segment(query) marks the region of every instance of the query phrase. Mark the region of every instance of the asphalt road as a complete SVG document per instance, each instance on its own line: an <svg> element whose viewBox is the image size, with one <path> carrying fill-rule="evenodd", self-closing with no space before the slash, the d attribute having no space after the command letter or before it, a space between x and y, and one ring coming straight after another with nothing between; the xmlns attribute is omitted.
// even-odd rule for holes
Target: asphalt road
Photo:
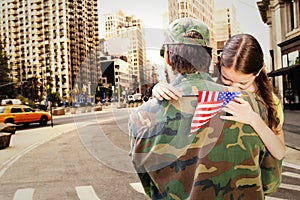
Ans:
<svg viewBox="0 0 300 200"><path fill-rule="evenodd" d="M69 131L65 130L62 134L55 136L25 153L19 153L20 156L1 174L0 181L0 200L6 200L55 199L84 199L88 200L99 199L103 200L124 199L129 199L138 200L147 199L144 195L136 191L134 187L139 185L139 181L136 175L133 171L128 154L129 146L128 138L127 134L123 132L122 128L127 126L126 112L123 117L118 115L114 117L114 112L106 113L104 112L100 114L88 114L66 118L62 118L54 119L54 128L65 127L73 130ZM33 140L32 144L37 143L32 139L33 129L36 133L39 129L41 134L45 134L51 127L40 128L35 125L27 127L19 127L15 136L21 136L26 140ZM70 128L67 123L75 125L75 128ZM13 150L13 146L4 151Z"/></svg>

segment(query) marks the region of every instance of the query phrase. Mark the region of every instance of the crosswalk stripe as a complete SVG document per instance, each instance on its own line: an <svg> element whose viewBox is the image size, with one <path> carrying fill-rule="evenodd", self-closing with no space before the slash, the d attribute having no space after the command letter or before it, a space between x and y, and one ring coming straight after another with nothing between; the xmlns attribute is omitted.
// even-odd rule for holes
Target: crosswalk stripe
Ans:
<svg viewBox="0 0 300 200"><path fill-rule="evenodd" d="M292 190L295 190L300 191L300 186L296 185L289 184L281 183L279 187L280 188Z"/></svg>
<svg viewBox="0 0 300 200"><path fill-rule="evenodd" d="M100 200L94 190L92 186L80 186L76 187L77 196L78 196L80 200Z"/></svg>
<svg viewBox="0 0 300 200"><path fill-rule="evenodd" d="M32 188L26 188L24 189L18 189L15 193L13 199L14 200L32 200L33 198L34 189Z"/></svg>
<svg viewBox="0 0 300 200"><path fill-rule="evenodd" d="M296 185L281 183L279 187L280 188L292 190L295 190L300 191L300 186ZM135 183L130 183L131 187L133 187L133 189L140 193L145 194L142 184L139 182ZM299 175L294 173L288 172L284 172L283 175L293 177L299 178ZM266 200L282 200L284 199L280 198L266 196Z"/></svg>
<svg viewBox="0 0 300 200"><path fill-rule="evenodd" d="M296 169L300 170L300 166L295 164L284 162L283 161L282 165L285 166Z"/></svg>
<svg viewBox="0 0 300 200"><path fill-rule="evenodd" d="M280 198L267 196L266 195L265 200L288 200L286 199Z"/></svg>
<svg viewBox="0 0 300 200"><path fill-rule="evenodd" d="M133 189L140 193L145 194L142 184L139 182L135 183L130 183L131 187L133 187Z"/></svg>
<svg viewBox="0 0 300 200"><path fill-rule="evenodd" d="M300 174L298 174L290 172L282 172L282 175L294 178L296 178L300 179Z"/></svg>

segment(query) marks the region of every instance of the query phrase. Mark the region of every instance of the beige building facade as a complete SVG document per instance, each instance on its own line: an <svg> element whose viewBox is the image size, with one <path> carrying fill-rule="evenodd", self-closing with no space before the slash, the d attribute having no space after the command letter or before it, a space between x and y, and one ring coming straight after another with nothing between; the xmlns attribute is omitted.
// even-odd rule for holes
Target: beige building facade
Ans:
<svg viewBox="0 0 300 200"><path fill-rule="evenodd" d="M300 109L300 79L299 81L300 67L299 57L300 51L300 0L265 0L256 2L263 22L269 26L270 32L270 44L271 68L269 75L272 79L274 87L278 90L282 98L282 100L285 109Z"/></svg>
<svg viewBox="0 0 300 200"><path fill-rule="evenodd" d="M45 92L44 87L51 87L52 92L57 92L62 97L69 97L76 87L80 90L85 85L90 85L98 79L97 75L97 62L95 54L97 46L99 42L98 25L98 0L30 0L26 1L10 0L0 0L0 36L6 45L5 49L9 58L8 66L11 71L13 81L21 83L32 78L36 78L40 84L41 89L39 92L42 96Z"/></svg>
<svg viewBox="0 0 300 200"><path fill-rule="evenodd" d="M218 56L219 54L222 50L226 41L232 36L236 34L240 33L240 26L236 18L236 7L232 4L225 2L221 5L215 5L214 16L214 25L215 33L215 38L217 46L217 52Z"/></svg>
<svg viewBox="0 0 300 200"><path fill-rule="evenodd" d="M110 40L114 38L120 38L127 39L128 43L125 42L122 46L126 45L127 48L122 50L119 56L122 55L126 56L129 64L128 72L132 75L133 88L134 92L141 92L141 89L143 77L143 69L145 65L146 61L145 38L143 24L141 20L133 16L129 16L125 15L122 11L115 11L117 12L104 14L104 36L105 40Z"/></svg>

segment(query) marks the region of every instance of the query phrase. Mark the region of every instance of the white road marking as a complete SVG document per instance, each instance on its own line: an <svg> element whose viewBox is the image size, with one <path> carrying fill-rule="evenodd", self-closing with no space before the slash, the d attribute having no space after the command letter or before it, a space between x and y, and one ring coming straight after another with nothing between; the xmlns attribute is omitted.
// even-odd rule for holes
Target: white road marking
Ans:
<svg viewBox="0 0 300 200"><path fill-rule="evenodd" d="M144 194L145 195L146 195L142 185L140 182L136 182L138 183L130 183L131 187L133 187L133 189L140 193Z"/></svg>
<svg viewBox="0 0 300 200"><path fill-rule="evenodd" d="M298 165L289 163L283 162L283 166L285 166L296 169L300 170L300 166Z"/></svg>
<svg viewBox="0 0 300 200"><path fill-rule="evenodd" d="M265 196L265 200L286 200L288 199L279 198L275 197Z"/></svg>
<svg viewBox="0 0 300 200"><path fill-rule="evenodd" d="M33 198L34 189L32 188L26 188L24 189L18 189L15 193L13 199L14 200L32 200Z"/></svg>
<svg viewBox="0 0 300 200"><path fill-rule="evenodd" d="M40 142L38 143L36 143L31 145L25 149L21 152L15 155L8 160L2 164L1 163L0 170L0 178L6 171L6 170L20 158L27 153L41 144Z"/></svg>
<svg viewBox="0 0 300 200"><path fill-rule="evenodd" d="M300 174L298 174L290 172L282 172L282 175L294 178L300 179Z"/></svg>
<svg viewBox="0 0 300 200"><path fill-rule="evenodd" d="M49 128L41 129L41 131L45 131L43 130L49 131L50 129L50 131L47 137L36 142L25 148L20 152L14 155L0 165L0 177L5 173L8 168L12 165L19 159L26 154L37 147L57 137L65 132L64 130L60 130L60 127L51 128L47 127ZM67 127L66 130L70 131ZM76 127L72 128L75 129Z"/></svg>
<svg viewBox="0 0 300 200"><path fill-rule="evenodd" d="M80 186L76 187L77 196L78 196L80 200L100 200L94 190L92 186Z"/></svg>
<svg viewBox="0 0 300 200"><path fill-rule="evenodd" d="M279 187L280 188L291 190L295 190L300 191L300 186L296 185L289 184L281 183Z"/></svg>

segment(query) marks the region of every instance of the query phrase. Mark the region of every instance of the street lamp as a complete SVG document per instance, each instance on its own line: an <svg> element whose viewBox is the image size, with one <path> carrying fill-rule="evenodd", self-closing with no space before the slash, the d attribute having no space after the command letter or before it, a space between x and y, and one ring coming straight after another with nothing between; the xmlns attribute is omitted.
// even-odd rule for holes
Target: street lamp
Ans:
<svg viewBox="0 0 300 200"><path fill-rule="evenodd" d="M117 107L120 107L120 66L119 65L115 65L115 69L117 69L117 80L116 78L117 82L117 86L118 94L117 93L118 97L118 103Z"/></svg>

